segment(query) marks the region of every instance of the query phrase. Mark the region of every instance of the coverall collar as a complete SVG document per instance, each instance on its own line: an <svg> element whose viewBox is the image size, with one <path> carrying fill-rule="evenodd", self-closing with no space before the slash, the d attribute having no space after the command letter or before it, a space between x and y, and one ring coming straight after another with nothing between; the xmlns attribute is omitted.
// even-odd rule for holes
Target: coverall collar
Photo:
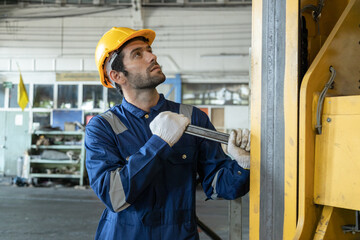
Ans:
<svg viewBox="0 0 360 240"><path fill-rule="evenodd" d="M135 116L139 118L141 118L145 115L148 114L147 112L126 101L125 97L124 99L123 97L122 103L122 107L131 113ZM158 104L151 108L150 112L155 111L159 111L162 106L163 106L165 102L165 98L163 94L159 94L160 98L159 96Z"/></svg>

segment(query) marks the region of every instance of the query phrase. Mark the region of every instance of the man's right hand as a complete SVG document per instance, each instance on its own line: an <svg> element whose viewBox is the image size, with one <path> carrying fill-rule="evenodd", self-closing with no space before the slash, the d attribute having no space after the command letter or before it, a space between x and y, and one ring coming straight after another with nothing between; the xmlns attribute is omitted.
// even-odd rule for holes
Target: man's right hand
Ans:
<svg viewBox="0 0 360 240"><path fill-rule="evenodd" d="M180 138L183 134L186 128L190 123L190 122L189 118L188 118L183 115L168 111L164 111L166 112L162 112L157 116L154 119L150 124L150 129L153 134L158 136L166 142L172 147Z"/></svg>

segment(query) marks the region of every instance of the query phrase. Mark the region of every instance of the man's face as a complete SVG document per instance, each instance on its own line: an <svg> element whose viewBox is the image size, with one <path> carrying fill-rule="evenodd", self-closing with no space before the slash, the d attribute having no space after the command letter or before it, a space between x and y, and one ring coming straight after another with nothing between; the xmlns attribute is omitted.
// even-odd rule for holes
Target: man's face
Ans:
<svg viewBox="0 0 360 240"><path fill-rule="evenodd" d="M146 43L140 40L135 41L130 43L122 50L123 56L124 54L123 62L125 69L129 74L126 76L131 87L135 89L147 89L154 88L160 84L165 81L165 76L162 71L161 68L157 62L157 57L153 54L150 46Z"/></svg>

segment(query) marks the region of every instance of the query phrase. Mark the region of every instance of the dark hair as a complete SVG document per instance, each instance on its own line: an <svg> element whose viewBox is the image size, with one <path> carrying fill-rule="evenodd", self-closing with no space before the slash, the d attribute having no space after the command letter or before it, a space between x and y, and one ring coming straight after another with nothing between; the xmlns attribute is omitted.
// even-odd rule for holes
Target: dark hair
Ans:
<svg viewBox="0 0 360 240"><path fill-rule="evenodd" d="M118 72L123 72L126 77L128 74L128 73L125 69L123 62L124 55L122 51L128 44L134 41L139 40L143 41L147 43L150 41L147 38L140 36L129 40L122 45L117 51L116 49L117 56L114 60L111 65L112 70L114 70Z"/></svg>
<svg viewBox="0 0 360 240"><path fill-rule="evenodd" d="M111 65L111 69L116 71L119 72L123 72L126 77L128 74L128 73L125 69L123 62L124 55L122 51L128 44L134 41L139 40L143 41L147 43L150 41L147 38L140 36L129 40L122 45L116 52L118 54L114 60ZM123 96L123 92L120 85L116 83L115 82L115 87L119 94Z"/></svg>

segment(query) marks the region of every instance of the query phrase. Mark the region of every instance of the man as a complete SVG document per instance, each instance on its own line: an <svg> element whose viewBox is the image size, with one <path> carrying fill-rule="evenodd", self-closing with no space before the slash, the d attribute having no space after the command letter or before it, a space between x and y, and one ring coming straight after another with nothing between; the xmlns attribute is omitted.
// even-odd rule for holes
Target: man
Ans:
<svg viewBox="0 0 360 240"><path fill-rule="evenodd" d="M228 151L237 161L231 160L223 151L219 143L183 133L189 123L205 128L214 129L206 114L192 106L179 104L166 100L163 95L157 92L156 87L165 81L165 76L157 62L157 58L152 52L151 45L155 37L155 32L147 29L137 31L127 28L111 28L100 40L96 49L95 58L103 86L116 88L125 96L122 103L95 117L87 124L85 141L86 153L86 165L91 186L97 195L106 206L99 223L95 239L155 240L198 239L195 214L195 197L196 179L198 175L204 190L209 199L219 198L234 199L247 193L249 189L249 168L250 164L249 153L243 149L249 146L248 132L243 134L233 131L230 136Z"/></svg>

